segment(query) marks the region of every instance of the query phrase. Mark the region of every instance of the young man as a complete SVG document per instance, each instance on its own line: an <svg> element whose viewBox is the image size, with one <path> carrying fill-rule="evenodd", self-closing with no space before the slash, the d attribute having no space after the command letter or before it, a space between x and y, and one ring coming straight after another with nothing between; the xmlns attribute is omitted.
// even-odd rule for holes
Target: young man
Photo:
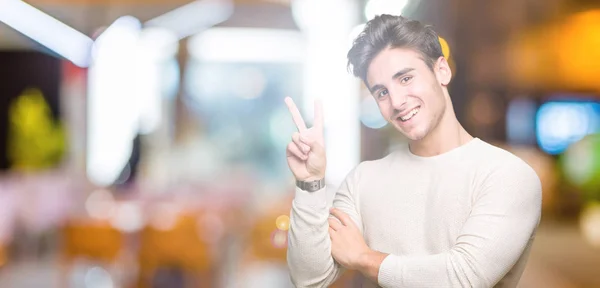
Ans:
<svg viewBox="0 0 600 288"><path fill-rule="evenodd" d="M320 104L316 105L314 126L307 129L294 103L288 98L286 102L299 129L286 149L288 164L298 182L291 212L288 252L288 262L293 283L298 287L328 287L346 269L357 270L366 277L363 287L515 287L521 276L541 215L541 184L535 172L524 162L510 153L471 136L456 119L447 87L453 75L442 53L437 34L429 26L398 16L382 15L371 20L348 53L349 64L355 76L360 77L375 98L382 114L398 131L408 138L408 145L379 160L361 162L347 177L335 195L333 208L329 206L323 180L326 167L323 133L323 116Z"/></svg>

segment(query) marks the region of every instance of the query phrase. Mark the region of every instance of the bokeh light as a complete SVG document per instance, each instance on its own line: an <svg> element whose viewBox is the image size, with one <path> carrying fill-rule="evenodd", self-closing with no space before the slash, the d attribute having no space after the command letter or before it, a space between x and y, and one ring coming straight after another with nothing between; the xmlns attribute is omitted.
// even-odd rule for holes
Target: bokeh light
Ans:
<svg viewBox="0 0 600 288"><path fill-rule="evenodd" d="M586 205L583 210L580 217L580 223L581 231L587 243L597 248L600 248L600 202L593 202Z"/></svg>
<svg viewBox="0 0 600 288"><path fill-rule="evenodd" d="M93 267L86 272L84 280L86 288L111 288L115 287L111 276L109 272L104 269L100 267Z"/></svg>
<svg viewBox="0 0 600 288"><path fill-rule="evenodd" d="M537 123L536 131L538 143L542 150L550 154L557 154L561 153L571 144L581 139L588 134L596 132L599 128L597 123L600 123L600 103L590 102L579 102L555 101L542 104L537 113L536 121Z"/></svg>
<svg viewBox="0 0 600 288"><path fill-rule="evenodd" d="M117 208L110 220L112 226L122 231L127 232L136 232L140 230L144 225L144 220L142 217L142 213L141 208L138 203L130 202L120 202L117 206Z"/></svg>
<svg viewBox="0 0 600 288"><path fill-rule="evenodd" d="M561 160L566 179L578 187L588 191L596 192L600 192L600 134L595 134L593 135L589 135L569 147L565 152Z"/></svg>
<svg viewBox="0 0 600 288"><path fill-rule="evenodd" d="M285 215L280 215L282 216L277 217L276 222L276 226L279 230L286 231L289 229L290 221L290 220L289 216Z"/></svg>
<svg viewBox="0 0 600 288"><path fill-rule="evenodd" d="M374 98L370 96L366 96L362 101L360 107L360 120L363 125L369 128L374 129L378 129L382 128L386 126L388 122L383 117L376 102Z"/></svg>
<svg viewBox="0 0 600 288"><path fill-rule="evenodd" d="M114 199L110 191L104 189L100 189L92 192L88 197L85 203L85 207L87 212L89 216L96 219L105 220L109 219L114 213L116 208Z"/></svg>
<svg viewBox="0 0 600 288"><path fill-rule="evenodd" d="M286 231L282 231L282 230L277 229L271 233L271 242L274 247L279 249L286 248L288 239L287 240L288 235Z"/></svg>

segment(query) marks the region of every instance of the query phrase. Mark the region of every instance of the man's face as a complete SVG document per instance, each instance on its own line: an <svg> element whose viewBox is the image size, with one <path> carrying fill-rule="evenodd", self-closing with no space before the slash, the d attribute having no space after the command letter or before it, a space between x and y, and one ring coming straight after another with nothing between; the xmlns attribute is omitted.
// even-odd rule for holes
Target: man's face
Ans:
<svg viewBox="0 0 600 288"><path fill-rule="evenodd" d="M390 48L382 51L373 59L368 68L367 79L370 91L375 99L384 118L409 139L415 141L421 140L437 127L446 109L446 101L442 87L448 84L451 76L450 71L444 59L440 58L436 63L433 72L427 65L419 53L410 49Z"/></svg>

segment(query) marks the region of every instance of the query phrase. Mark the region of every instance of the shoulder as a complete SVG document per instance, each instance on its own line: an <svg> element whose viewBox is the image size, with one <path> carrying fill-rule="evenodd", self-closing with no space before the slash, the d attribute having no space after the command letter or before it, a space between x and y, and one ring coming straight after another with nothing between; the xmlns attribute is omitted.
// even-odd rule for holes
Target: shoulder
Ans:
<svg viewBox="0 0 600 288"><path fill-rule="evenodd" d="M512 153L506 150L488 143L480 140L477 150L471 158L475 161L478 168L476 173L481 182L482 188L515 188L507 190L514 190L521 191L525 190L537 193L541 193L541 183L537 174L533 168L523 160Z"/></svg>
<svg viewBox="0 0 600 288"><path fill-rule="evenodd" d="M523 174L528 177L534 178L538 178L536 173L533 168L522 159L510 152L504 149L486 142L480 140L479 150L476 156L489 171L502 171L509 174Z"/></svg>

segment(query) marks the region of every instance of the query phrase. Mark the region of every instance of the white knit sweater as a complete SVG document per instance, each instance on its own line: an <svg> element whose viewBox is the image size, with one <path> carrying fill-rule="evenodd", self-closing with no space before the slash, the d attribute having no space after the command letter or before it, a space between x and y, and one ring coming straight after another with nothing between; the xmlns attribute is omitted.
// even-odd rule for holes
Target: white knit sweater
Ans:
<svg viewBox="0 0 600 288"><path fill-rule="evenodd" d="M468 143L438 156L422 157L412 154L406 146L379 160L362 162L351 172L338 190L331 194L327 188L311 193L297 189L291 212L291 224L289 232L288 260L292 281L298 287L327 287L339 277L344 270L332 259L328 225L329 209L332 205L347 213L358 225L368 246L372 249L389 254L381 265L377 283L370 283L365 279L364 287L515 287L520 279L541 215L541 184L533 169L513 154L475 138Z"/></svg>

